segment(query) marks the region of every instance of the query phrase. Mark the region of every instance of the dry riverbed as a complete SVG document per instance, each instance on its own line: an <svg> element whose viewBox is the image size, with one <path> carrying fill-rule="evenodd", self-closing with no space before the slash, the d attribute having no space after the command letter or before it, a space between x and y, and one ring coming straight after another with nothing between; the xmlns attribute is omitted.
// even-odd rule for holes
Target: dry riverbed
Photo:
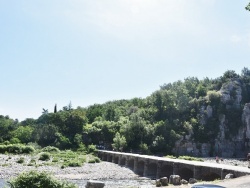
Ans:
<svg viewBox="0 0 250 188"><path fill-rule="evenodd" d="M52 165L54 166L46 165L48 163L37 160L36 165L30 166L29 165L31 157L27 155L6 155L0 154L0 179L10 180L9 179L17 176L21 173L27 171L34 170L41 171L45 171L54 175L58 178L72 181L77 182L81 182L83 188L84 180L90 180L88 179L108 181L110 184L104 187L140 187L147 188L156 187L152 184L155 182L144 178L140 177L131 170L127 168L119 166L115 164L108 162L103 162L91 164L86 162L82 167L67 167L62 169L60 166ZM247 166L247 162L233 159L225 159L219 163L241 166ZM205 158L204 161L214 163L216 159L212 158ZM188 185L183 185L179 186L172 186L178 188L182 188L191 187ZM22 164L17 162L21 157L25 160ZM121 184L117 183L121 181Z"/></svg>

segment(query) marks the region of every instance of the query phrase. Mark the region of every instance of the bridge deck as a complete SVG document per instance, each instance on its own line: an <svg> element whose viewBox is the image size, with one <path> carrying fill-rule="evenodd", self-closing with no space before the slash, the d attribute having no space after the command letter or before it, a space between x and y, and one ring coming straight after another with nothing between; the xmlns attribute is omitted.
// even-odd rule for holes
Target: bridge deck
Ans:
<svg viewBox="0 0 250 188"><path fill-rule="evenodd" d="M228 165L220 163L213 163L197 161L191 161L180 159L174 159L163 157L154 156L137 154L120 152L117 152L105 150L100 150L100 152L109 154L126 156L131 157L135 157L140 158L149 159L157 161L164 161L176 163L182 164L186 164L194 166L206 167L211 168L215 168L230 171L234 171L241 172L246 174L250 174L250 168L246 167L236 166Z"/></svg>

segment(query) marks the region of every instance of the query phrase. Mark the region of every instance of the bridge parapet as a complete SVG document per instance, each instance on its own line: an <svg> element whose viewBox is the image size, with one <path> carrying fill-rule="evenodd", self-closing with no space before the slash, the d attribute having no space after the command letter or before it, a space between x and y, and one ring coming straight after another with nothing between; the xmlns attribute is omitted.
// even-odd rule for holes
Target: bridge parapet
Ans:
<svg viewBox="0 0 250 188"><path fill-rule="evenodd" d="M118 152L102 150L98 150L98 157L104 161L112 162L122 166L125 166L131 169L136 173L140 175L153 178L168 177L171 175L180 175L184 179L188 180L190 178L195 178L199 180L201 179L205 180L224 179L227 174L230 173L234 174L234 177L238 177L250 174L250 169L246 167L231 166L227 165L212 163L208 163L195 161L191 161L176 159L144 155L129 153Z"/></svg>

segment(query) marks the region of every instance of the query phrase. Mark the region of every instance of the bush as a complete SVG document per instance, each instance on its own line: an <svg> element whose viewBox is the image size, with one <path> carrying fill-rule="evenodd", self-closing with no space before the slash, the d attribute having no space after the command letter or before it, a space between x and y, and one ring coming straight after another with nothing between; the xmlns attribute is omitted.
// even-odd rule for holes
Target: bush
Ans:
<svg viewBox="0 0 250 188"><path fill-rule="evenodd" d="M19 144L11 144L7 145L0 145L0 153L9 153L20 154L24 153L28 154L33 152L36 150L31 146L26 146Z"/></svg>
<svg viewBox="0 0 250 188"><path fill-rule="evenodd" d="M65 165L67 166L72 167L81 167L82 165L83 164L79 161L74 160L69 162Z"/></svg>
<svg viewBox="0 0 250 188"><path fill-rule="evenodd" d="M22 157L18 159L17 162L18 163L22 164L23 162L24 164L24 157Z"/></svg>
<svg viewBox="0 0 250 188"><path fill-rule="evenodd" d="M17 144L22 142L17 138L11 138L10 141L11 144Z"/></svg>
<svg viewBox="0 0 250 188"><path fill-rule="evenodd" d="M57 153L61 151L56 147L52 146L49 146L45 147L41 150L44 152L50 152Z"/></svg>
<svg viewBox="0 0 250 188"><path fill-rule="evenodd" d="M36 150L31 146L24 146L22 152L23 153L29 154L34 152Z"/></svg>
<svg viewBox="0 0 250 188"><path fill-rule="evenodd" d="M46 161L50 160L50 154L46 152L44 152L40 154L39 160Z"/></svg>
<svg viewBox="0 0 250 188"><path fill-rule="evenodd" d="M178 159L188 160L193 161L199 161L203 162L203 159L189 156L179 156Z"/></svg>
<svg viewBox="0 0 250 188"><path fill-rule="evenodd" d="M14 144L15 145L7 145L7 152L11 153L18 154L22 153L22 145L18 145Z"/></svg>
<svg viewBox="0 0 250 188"><path fill-rule="evenodd" d="M87 162L90 163L99 163L101 160L97 157L95 157L91 159Z"/></svg>
<svg viewBox="0 0 250 188"><path fill-rule="evenodd" d="M172 155L168 155L164 157L167 157L165 158L176 159L176 157Z"/></svg>
<svg viewBox="0 0 250 188"><path fill-rule="evenodd" d="M89 145L88 148L88 153L96 153L97 151L96 146L94 145Z"/></svg>
<svg viewBox="0 0 250 188"><path fill-rule="evenodd" d="M26 172L19 175L17 178L13 179L9 182L8 183L10 184L10 188L76 188L78 187L74 184L66 182L63 182L56 179L49 174L48 174L45 172L29 171L31 172Z"/></svg>

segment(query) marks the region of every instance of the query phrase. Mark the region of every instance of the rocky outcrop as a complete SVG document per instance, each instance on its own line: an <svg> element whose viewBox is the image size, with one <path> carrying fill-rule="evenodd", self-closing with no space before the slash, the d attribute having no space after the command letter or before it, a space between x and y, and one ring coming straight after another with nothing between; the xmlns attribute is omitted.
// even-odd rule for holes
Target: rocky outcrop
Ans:
<svg viewBox="0 0 250 188"><path fill-rule="evenodd" d="M248 104L245 104L243 111L242 117L242 121L245 128L245 137L248 139L250 139L250 103L246 103Z"/></svg>
<svg viewBox="0 0 250 188"><path fill-rule="evenodd" d="M221 97L221 102L227 105L227 108L230 108L232 106L240 107L240 104L242 99L242 95L241 82L240 84L239 80L233 80L227 83L223 84L222 88L220 89Z"/></svg>
<svg viewBox="0 0 250 188"><path fill-rule="evenodd" d="M242 124L238 123L234 125L234 120L230 115L234 110L239 112L242 108L242 90L243 86L241 81L237 79L234 79L222 85L221 89L217 92L220 93L220 104L206 105L206 103L200 106L198 118L200 124L205 127L207 123L210 118L216 118L218 124L219 130L218 134L214 141L210 141L206 143L195 143L192 136L194 132L190 132L181 139L176 142L173 152L179 155L188 155L204 157L217 155L223 157L245 157L246 153L250 152L250 103L245 103L242 112L242 117L234 116L233 118L242 118ZM233 129L231 128L234 126L238 126ZM229 111L230 113L225 113Z"/></svg>

